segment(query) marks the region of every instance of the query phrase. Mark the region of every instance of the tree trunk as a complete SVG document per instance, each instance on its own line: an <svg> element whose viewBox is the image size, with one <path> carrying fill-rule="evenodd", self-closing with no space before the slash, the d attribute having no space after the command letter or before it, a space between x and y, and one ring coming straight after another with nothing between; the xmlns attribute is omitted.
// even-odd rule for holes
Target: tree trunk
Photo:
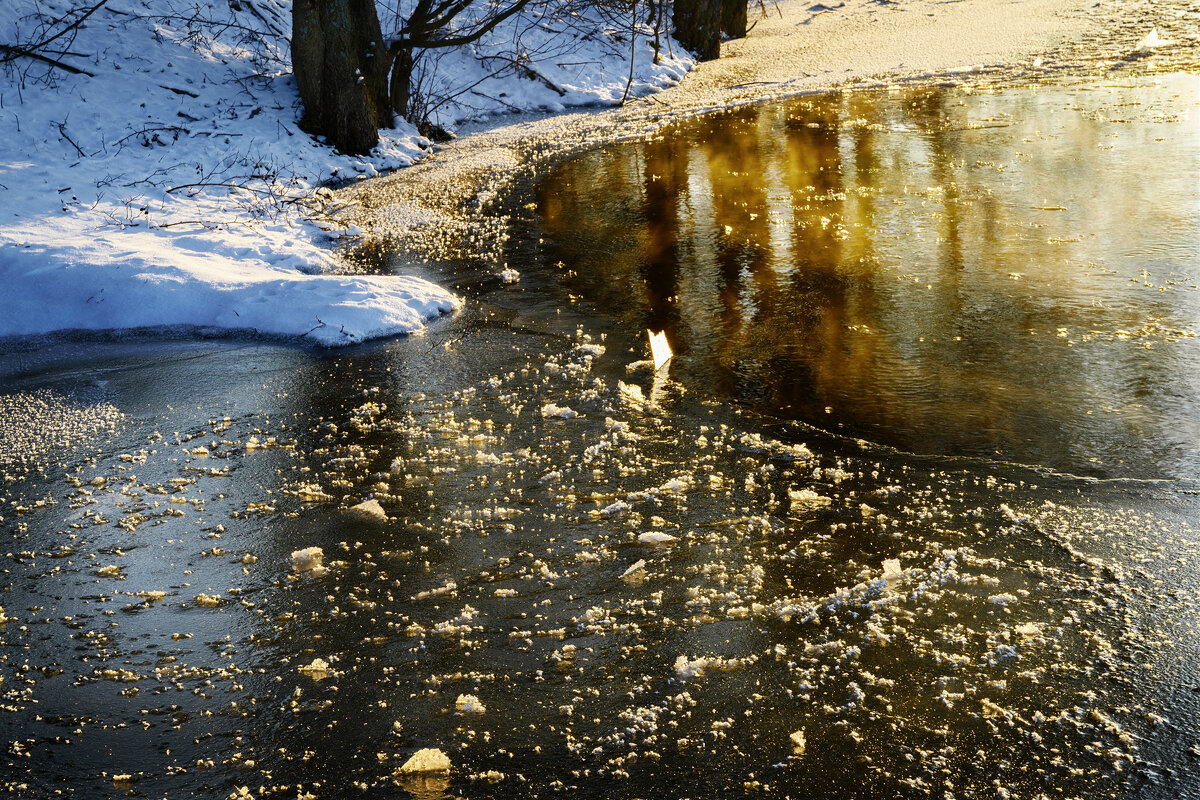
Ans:
<svg viewBox="0 0 1200 800"><path fill-rule="evenodd" d="M329 144L346 153L365 153L378 142L378 127L391 124L391 109L388 92L390 61L373 0L294 0L292 53L293 67L304 108L301 124L305 130L324 136Z"/></svg>
<svg viewBox="0 0 1200 800"><path fill-rule="evenodd" d="M408 120L415 120L418 111L412 107L412 89L411 82L415 63L414 56L414 47L399 47L395 49L391 79L391 99L392 109L395 113Z"/></svg>
<svg viewBox="0 0 1200 800"><path fill-rule="evenodd" d="M748 0L722 0L721 19L721 27L724 33L731 38L743 38L747 35L748 19Z"/></svg>
<svg viewBox="0 0 1200 800"><path fill-rule="evenodd" d="M723 0L675 0L673 16L676 36L681 43L695 54L700 61L717 59L720 54L721 15Z"/></svg>

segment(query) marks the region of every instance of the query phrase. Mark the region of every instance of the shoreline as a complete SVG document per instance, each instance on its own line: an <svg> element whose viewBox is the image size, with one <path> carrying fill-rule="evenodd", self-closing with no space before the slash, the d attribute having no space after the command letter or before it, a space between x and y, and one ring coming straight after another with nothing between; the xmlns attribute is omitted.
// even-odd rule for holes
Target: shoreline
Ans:
<svg viewBox="0 0 1200 800"><path fill-rule="evenodd" d="M993 73L1034 59L1098 33L1105 19L1088 0L1016 0L1002 5L986 0L963 0L952 6L930 0L911 0L902 5L871 0L847 0L834 9L821 10L806 0L784 0L767 8L772 15L759 17L746 38L724 42L720 59L701 63L677 85L622 106L557 113L532 119L496 118L409 167L335 190L345 215L367 231L366 241L383 238L431 258L463 253L462 240L502 242L504 233L478 213L521 172L541 162L622 140L648 135L678 119L764 101L833 89ZM486 247L471 255L498 258L498 247ZM1129 13L1123 5L1111 3L1116 14Z"/></svg>

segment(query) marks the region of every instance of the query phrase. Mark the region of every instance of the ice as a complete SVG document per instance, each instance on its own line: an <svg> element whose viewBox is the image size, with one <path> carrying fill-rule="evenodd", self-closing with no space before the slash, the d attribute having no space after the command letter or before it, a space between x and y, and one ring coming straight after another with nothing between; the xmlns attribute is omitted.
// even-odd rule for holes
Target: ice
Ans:
<svg viewBox="0 0 1200 800"><path fill-rule="evenodd" d="M519 282L520 278L520 274L517 270L510 268L506 268L499 273L499 276L504 283L511 284Z"/></svg>
<svg viewBox="0 0 1200 800"><path fill-rule="evenodd" d="M1133 52L1136 54L1147 54L1156 49L1173 44L1170 40L1163 39L1159 33L1158 29L1154 28L1136 44Z"/></svg>
<svg viewBox="0 0 1200 800"><path fill-rule="evenodd" d="M298 667L296 671L306 675L316 681L319 681L332 676L334 673L329 664L325 659L317 657L311 663Z"/></svg>
<svg viewBox="0 0 1200 800"><path fill-rule="evenodd" d="M460 694L455 701L455 709L458 714L485 714L486 708L477 696L469 694Z"/></svg>
<svg viewBox="0 0 1200 800"><path fill-rule="evenodd" d="M202 593L195 596L195 601L199 606L208 607L216 607L220 605L222 599L220 595L206 594Z"/></svg>
<svg viewBox="0 0 1200 800"><path fill-rule="evenodd" d="M794 756L803 756L806 749L806 738L804 730L800 729L790 734L790 739Z"/></svg>
<svg viewBox="0 0 1200 800"><path fill-rule="evenodd" d="M678 537L661 532L646 532L639 535L638 540L640 544L649 544L653 545L670 543L678 541Z"/></svg>
<svg viewBox="0 0 1200 800"><path fill-rule="evenodd" d="M789 488L788 494L793 512L801 512L831 505L832 499L822 495L810 489L801 489Z"/></svg>
<svg viewBox="0 0 1200 800"><path fill-rule="evenodd" d="M450 772L451 762L447 755L439 749L433 748L424 748L413 754L396 772L403 774L418 774Z"/></svg>
<svg viewBox="0 0 1200 800"><path fill-rule="evenodd" d="M643 559L640 559L622 573L621 579L632 580L643 576L647 562Z"/></svg>
<svg viewBox="0 0 1200 800"><path fill-rule="evenodd" d="M299 572L309 572L318 577L327 573L328 569L323 563L324 555L322 547L314 546L292 552L291 557L292 568Z"/></svg>
<svg viewBox="0 0 1200 800"><path fill-rule="evenodd" d="M647 330L655 371L659 370L674 356L667 340L664 331L655 332Z"/></svg>
<svg viewBox="0 0 1200 800"><path fill-rule="evenodd" d="M353 515L361 518L384 522L388 521L388 516L380 504L377 499L372 498L350 507L347 511Z"/></svg>
<svg viewBox="0 0 1200 800"><path fill-rule="evenodd" d="M569 407L559 406L553 403L548 403L542 406L541 411L543 417L548 418L554 417L568 419L578 416L577 412Z"/></svg>

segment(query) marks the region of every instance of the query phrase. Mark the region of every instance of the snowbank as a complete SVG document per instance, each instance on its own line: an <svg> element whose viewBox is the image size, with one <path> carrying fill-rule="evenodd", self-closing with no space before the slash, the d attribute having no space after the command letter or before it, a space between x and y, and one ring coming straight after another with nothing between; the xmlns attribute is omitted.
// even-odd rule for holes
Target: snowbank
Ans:
<svg viewBox="0 0 1200 800"><path fill-rule="evenodd" d="M432 144L402 119L366 158L339 155L298 129L299 103L289 64L290 0L110 0L43 52L70 69L23 57L0 64L0 279L8 291L0 336L38 335L66 329L94 330L163 327L250 331L334 345L420 331L426 321L460 307L453 293L421 277L338 274L344 266L331 255L330 242L360 233L323 183L371 176L410 164L432 151ZM614 55L617 45L601 17L519 16L474 46L440 53L427 81L446 97L433 114L445 126L491 112L616 102L625 90L629 63ZM0 43L28 47L61 30L88 4L70 0L8 0L0 6ZM688 59L642 57L630 91L640 95L677 82L690 65ZM531 71L493 75L496 56L516 40L532 54ZM382 15L385 32L395 22Z"/></svg>

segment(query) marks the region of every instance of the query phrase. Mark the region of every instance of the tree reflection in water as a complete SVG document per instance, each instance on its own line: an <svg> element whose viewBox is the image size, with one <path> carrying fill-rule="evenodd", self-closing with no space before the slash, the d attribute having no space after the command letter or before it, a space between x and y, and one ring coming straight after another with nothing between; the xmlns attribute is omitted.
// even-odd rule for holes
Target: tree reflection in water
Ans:
<svg viewBox="0 0 1200 800"><path fill-rule="evenodd" d="M547 259L569 267L569 288L632 324L665 328L678 354L674 376L775 413L915 451L994 456L1086 474L1151 476L1193 474L1200 465L1190 453L1200 437L1191 378L1200 357L1191 326L1197 312L1196 290L1187 272L1200 249L1200 221L1189 171L1163 167L1198 163L1197 124L1187 118L1196 77L1175 75L1151 93L1131 82L1103 87L1082 107L1071 87L1040 87L996 93L937 87L815 96L679 123L649 141L585 154L557 168L536 189L542 225L551 236Z"/></svg>

